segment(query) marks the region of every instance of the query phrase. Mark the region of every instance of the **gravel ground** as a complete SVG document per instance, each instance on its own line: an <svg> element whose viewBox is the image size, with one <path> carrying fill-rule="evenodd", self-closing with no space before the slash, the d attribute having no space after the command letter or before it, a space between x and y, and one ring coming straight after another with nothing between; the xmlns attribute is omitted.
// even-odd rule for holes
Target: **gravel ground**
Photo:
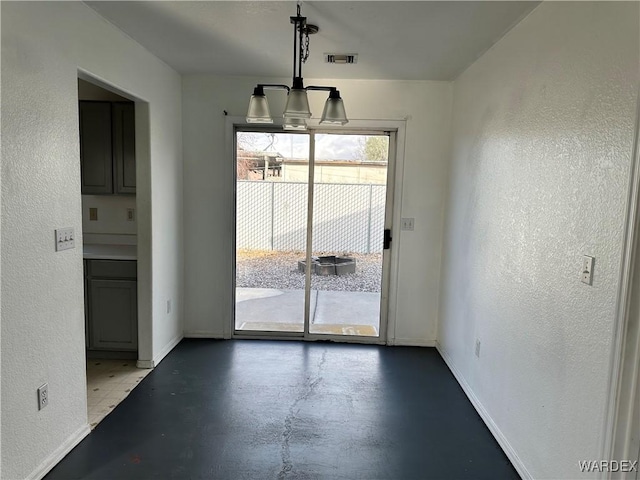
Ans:
<svg viewBox="0 0 640 480"><path fill-rule="evenodd" d="M286 290L304 289L305 277L303 272L298 271L298 261L305 258L304 252L286 252L241 250L237 252L236 263L237 267L236 282L236 287L263 288L270 288ZM356 273L339 276L335 275L323 276L312 274L312 288L323 290L367 292L380 292L382 265L382 254L358 254L327 252L322 252L317 255L346 255L356 259Z"/></svg>

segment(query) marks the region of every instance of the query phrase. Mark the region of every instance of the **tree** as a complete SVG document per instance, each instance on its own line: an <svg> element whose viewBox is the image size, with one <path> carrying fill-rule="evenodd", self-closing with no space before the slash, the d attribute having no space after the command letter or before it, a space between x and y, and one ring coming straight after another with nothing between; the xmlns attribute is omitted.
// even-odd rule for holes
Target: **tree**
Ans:
<svg viewBox="0 0 640 480"><path fill-rule="evenodd" d="M243 155L246 153L242 150L239 150L237 156L237 180L249 180L249 173L256 168L256 162L252 159Z"/></svg>
<svg viewBox="0 0 640 480"><path fill-rule="evenodd" d="M240 132L237 136L237 150L236 154L237 160L237 179L242 180L248 180L250 172L256 168L256 158L254 154L263 151L262 142L263 144L266 133L256 132Z"/></svg>
<svg viewBox="0 0 640 480"><path fill-rule="evenodd" d="M366 137L361 137L359 141L359 147L358 156L360 160L367 161L388 161L388 154L389 144L388 137L384 136L368 136Z"/></svg>
<svg viewBox="0 0 640 480"><path fill-rule="evenodd" d="M265 134L260 132L238 132L237 139L238 147L243 150L250 152L257 152L262 151L264 147L260 145L265 142L264 141Z"/></svg>

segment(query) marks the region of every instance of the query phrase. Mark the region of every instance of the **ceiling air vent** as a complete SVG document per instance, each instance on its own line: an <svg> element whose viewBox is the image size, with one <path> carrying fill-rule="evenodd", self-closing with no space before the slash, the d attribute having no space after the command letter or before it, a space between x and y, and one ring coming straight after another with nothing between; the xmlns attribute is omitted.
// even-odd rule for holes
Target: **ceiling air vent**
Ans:
<svg viewBox="0 0 640 480"><path fill-rule="evenodd" d="M333 54L329 53L325 55L325 59L326 63L343 64L353 64L357 63L358 54Z"/></svg>

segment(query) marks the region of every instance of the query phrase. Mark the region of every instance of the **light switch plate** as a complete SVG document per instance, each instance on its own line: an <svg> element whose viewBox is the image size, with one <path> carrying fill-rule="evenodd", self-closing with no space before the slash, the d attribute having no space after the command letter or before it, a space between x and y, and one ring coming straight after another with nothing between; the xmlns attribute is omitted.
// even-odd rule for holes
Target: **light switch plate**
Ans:
<svg viewBox="0 0 640 480"><path fill-rule="evenodd" d="M581 281L586 284L591 286L593 283L593 276L594 262L595 258L590 256L584 255L583 258L583 262L581 274Z"/></svg>
<svg viewBox="0 0 640 480"><path fill-rule="evenodd" d="M60 251L69 249L73 249L75 246L75 235L73 227L67 227L69 228L55 229L55 251Z"/></svg>
<svg viewBox="0 0 640 480"><path fill-rule="evenodd" d="M48 392L48 385L49 384L45 383L37 389L38 401L38 409L40 410L44 408L48 405L49 401Z"/></svg>
<svg viewBox="0 0 640 480"><path fill-rule="evenodd" d="M413 231L414 229L414 225L415 219L413 218L402 218L401 221L401 230L406 231Z"/></svg>
<svg viewBox="0 0 640 480"><path fill-rule="evenodd" d="M134 221L135 219L135 209L133 208L127 208L127 221Z"/></svg>

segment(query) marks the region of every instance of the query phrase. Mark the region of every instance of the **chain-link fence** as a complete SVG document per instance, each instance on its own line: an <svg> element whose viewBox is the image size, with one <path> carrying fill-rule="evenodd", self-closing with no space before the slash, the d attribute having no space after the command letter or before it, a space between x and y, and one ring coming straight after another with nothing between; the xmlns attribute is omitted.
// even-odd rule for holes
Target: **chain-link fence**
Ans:
<svg viewBox="0 0 640 480"><path fill-rule="evenodd" d="M386 185L326 183L328 184L314 184L313 252L336 252L377 253L382 251L386 192ZM240 249L289 251L303 251L306 247L307 183L251 181L237 181L236 246Z"/></svg>

